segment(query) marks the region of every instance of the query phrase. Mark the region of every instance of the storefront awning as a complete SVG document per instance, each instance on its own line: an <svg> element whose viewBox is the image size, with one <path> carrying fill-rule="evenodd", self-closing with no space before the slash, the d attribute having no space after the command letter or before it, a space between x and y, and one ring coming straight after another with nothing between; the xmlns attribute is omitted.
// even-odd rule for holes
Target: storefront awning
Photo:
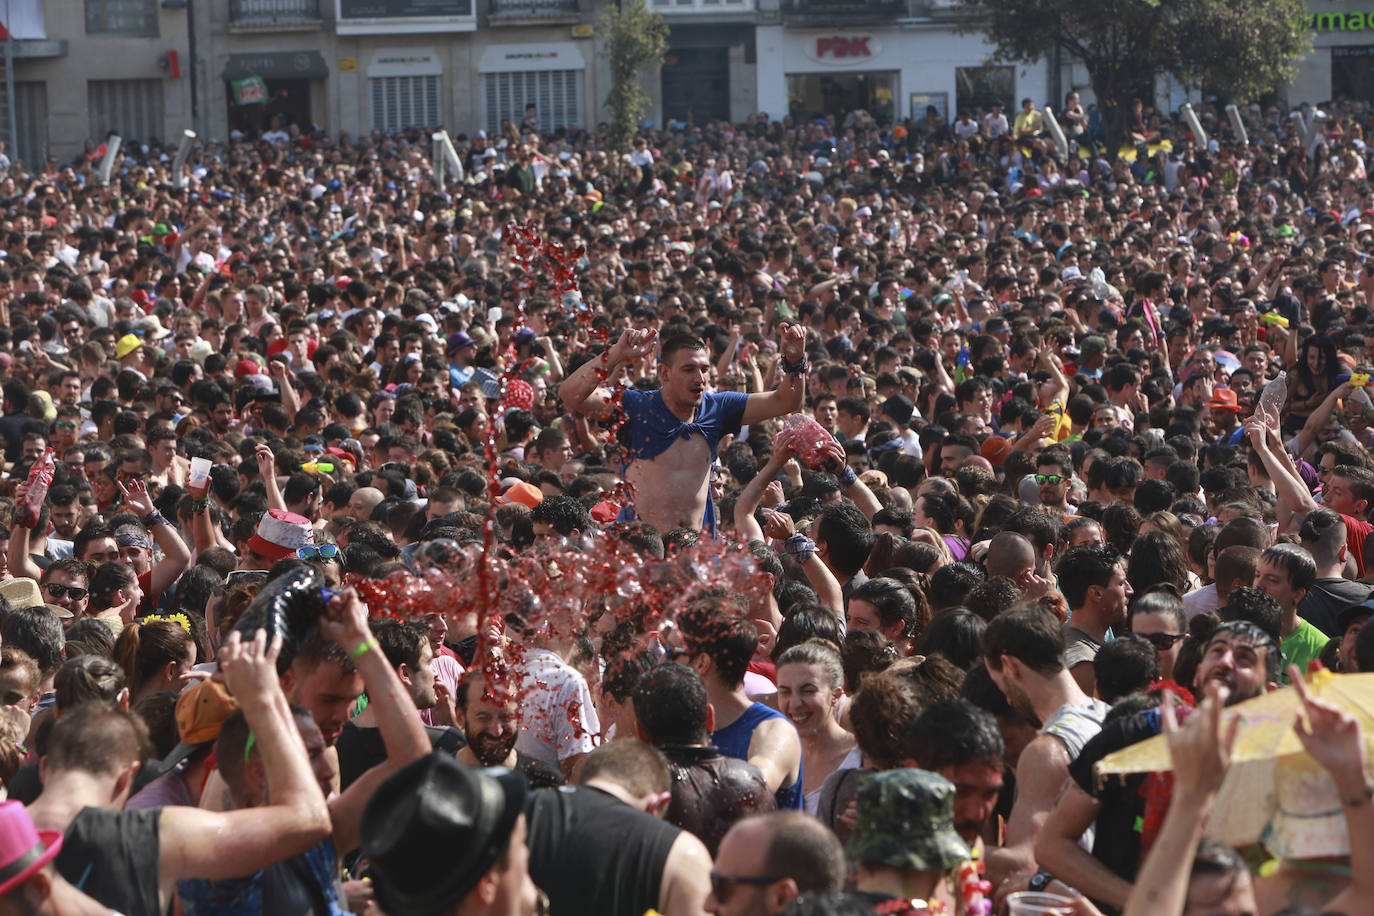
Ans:
<svg viewBox="0 0 1374 916"><path fill-rule="evenodd" d="M277 52L250 54L232 54L228 57L223 74L224 79L235 80L256 76L265 80L284 79L315 79L326 78L329 74L329 69L322 55L317 50L296 52Z"/></svg>

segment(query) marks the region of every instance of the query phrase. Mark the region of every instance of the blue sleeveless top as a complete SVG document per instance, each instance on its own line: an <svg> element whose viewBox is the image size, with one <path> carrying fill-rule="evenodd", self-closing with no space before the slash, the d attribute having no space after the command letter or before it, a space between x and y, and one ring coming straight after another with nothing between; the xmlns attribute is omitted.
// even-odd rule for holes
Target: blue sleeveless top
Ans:
<svg viewBox="0 0 1374 916"><path fill-rule="evenodd" d="M785 715L759 702L754 702L740 717L730 724L712 733L711 740L723 755L747 761L752 736L757 726L767 720L775 718L790 722ZM803 806L803 790L804 784L802 767L799 761L798 776L793 784L779 789L775 794L778 808L782 810L791 809L801 810Z"/></svg>

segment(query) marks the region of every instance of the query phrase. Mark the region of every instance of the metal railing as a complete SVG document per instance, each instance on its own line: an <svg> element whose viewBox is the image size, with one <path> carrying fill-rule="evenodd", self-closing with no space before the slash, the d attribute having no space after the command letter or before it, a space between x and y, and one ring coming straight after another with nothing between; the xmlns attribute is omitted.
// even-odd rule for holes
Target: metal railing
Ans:
<svg viewBox="0 0 1374 916"><path fill-rule="evenodd" d="M781 11L786 16L828 18L838 16L861 18L878 18L891 17L905 14L907 10L907 0L781 0Z"/></svg>
<svg viewBox="0 0 1374 916"><path fill-rule="evenodd" d="M580 0L489 0L489 16L494 19L533 19L569 16L578 14L580 10Z"/></svg>
<svg viewBox="0 0 1374 916"><path fill-rule="evenodd" d="M230 0L229 9L230 23L238 25L267 25L289 23L316 22L321 19L320 0Z"/></svg>

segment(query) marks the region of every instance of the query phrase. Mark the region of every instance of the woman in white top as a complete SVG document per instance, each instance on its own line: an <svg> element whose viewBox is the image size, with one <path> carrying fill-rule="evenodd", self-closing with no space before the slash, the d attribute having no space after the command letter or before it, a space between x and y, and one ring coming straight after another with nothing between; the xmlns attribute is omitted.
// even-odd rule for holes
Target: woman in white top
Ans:
<svg viewBox="0 0 1374 916"><path fill-rule="evenodd" d="M729 169L728 161L723 157L716 160L713 167L706 169L698 183L696 194L696 202L701 205L713 200L728 201L733 189L733 177Z"/></svg>
<svg viewBox="0 0 1374 916"><path fill-rule="evenodd" d="M839 724L838 713L843 692L843 670L838 649L825 640L813 639L787 649L777 661L778 708L792 721L797 730L802 746L804 810L815 815L823 785L828 776L840 769L861 766L861 759L854 737Z"/></svg>

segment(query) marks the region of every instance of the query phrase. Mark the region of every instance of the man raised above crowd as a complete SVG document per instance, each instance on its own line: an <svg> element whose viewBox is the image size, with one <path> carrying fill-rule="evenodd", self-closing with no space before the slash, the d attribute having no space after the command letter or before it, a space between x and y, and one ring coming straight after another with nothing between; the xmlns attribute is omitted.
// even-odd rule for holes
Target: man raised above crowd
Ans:
<svg viewBox="0 0 1374 916"><path fill-rule="evenodd" d="M662 387L657 391L626 390L620 403L629 420L622 433L622 445L627 446L625 477L637 495L633 513L662 531L681 526L715 531L714 506L709 493L710 469L722 437L744 426L797 411L803 403L806 372L805 331L799 326L783 326L781 333L781 380L775 391L751 395L737 392L708 392L712 364L710 351L704 340L689 334L675 334L662 341L657 375ZM559 396L571 409L597 418L606 414L612 402L612 392L601 384L615 377L622 367L641 361L651 354L658 334L654 329L627 329L602 359L590 359L562 383Z"/></svg>

